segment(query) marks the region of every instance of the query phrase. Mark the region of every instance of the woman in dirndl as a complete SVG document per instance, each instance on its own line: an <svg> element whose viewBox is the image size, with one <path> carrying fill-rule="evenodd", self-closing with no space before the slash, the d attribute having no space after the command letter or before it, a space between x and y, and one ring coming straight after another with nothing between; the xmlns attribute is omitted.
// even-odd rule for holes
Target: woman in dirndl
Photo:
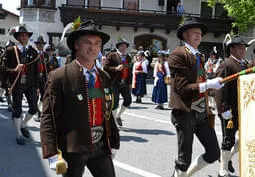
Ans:
<svg viewBox="0 0 255 177"><path fill-rule="evenodd" d="M152 96L152 101L158 105L154 108L162 110L164 109L163 104L164 103L168 101L167 94L167 85L165 82L164 78L166 77L170 77L170 70L168 64L168 62L164 60L164 58L166 54L164 51L159 51L158 54L158 60L155 65L154 70L153 76L154 78L154 86Z"/></svg>
<svg viewBox="0 0 255 177"><path fill-rule="evenodd" d="M136 96L136 103L141 103L142 101L142 97L147 94L146 87L146 77L148 72L147 67L148 69L148 64L145 58L145 54L144 51L138 51L138 52L136 56L136 60L133 66L133 70L132 72L133 76L132 81L132 94Z"/></svg>

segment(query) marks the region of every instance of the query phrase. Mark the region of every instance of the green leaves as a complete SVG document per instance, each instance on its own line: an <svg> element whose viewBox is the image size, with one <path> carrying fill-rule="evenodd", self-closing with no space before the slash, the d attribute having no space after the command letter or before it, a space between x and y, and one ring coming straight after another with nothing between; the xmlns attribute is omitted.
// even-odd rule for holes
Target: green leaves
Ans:
<svg viewBox="0 0 255 177"><path fill-rule="evenodd" d="M255 27L255 15L254 11L255 7L255 1L253 0L208 0L208 4L211 6L214 6L216 2L217 3L220 3L225 4L224 7L228 12L228 16L232 17L235 20L233 24L233 27L238 27L240 32L241 31L243 32L251 28Z"/></svg>

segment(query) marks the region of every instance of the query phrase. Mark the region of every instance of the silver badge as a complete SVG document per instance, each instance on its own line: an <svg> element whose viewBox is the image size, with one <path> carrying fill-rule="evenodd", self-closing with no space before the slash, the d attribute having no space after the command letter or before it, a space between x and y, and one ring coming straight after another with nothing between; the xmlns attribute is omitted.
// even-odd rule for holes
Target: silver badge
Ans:
<svg viewBox="0 0 255 177"><path fill-rule="evenodd" d="M81 100L82 102L83 98L82 94L78 94L77 97L80 102Z"/></svg>

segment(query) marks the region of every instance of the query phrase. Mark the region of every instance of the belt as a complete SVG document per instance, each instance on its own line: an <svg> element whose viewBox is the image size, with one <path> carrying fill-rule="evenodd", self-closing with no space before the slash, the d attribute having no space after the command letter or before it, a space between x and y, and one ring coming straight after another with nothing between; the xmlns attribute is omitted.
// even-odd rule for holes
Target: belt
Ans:
<svg viewBox="0 0 255 177"><path fill-rule="evenodd" d="M101 139L99 142L92 144L92 151L97 151L101 149L102 149L102 148L104 145L103 141Z"/></svg>

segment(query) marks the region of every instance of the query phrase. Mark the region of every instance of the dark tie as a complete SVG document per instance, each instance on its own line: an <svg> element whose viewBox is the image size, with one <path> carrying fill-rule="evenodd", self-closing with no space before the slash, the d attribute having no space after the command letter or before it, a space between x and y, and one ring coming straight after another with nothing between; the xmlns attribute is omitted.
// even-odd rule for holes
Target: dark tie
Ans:
<svg viewBox="0 0 255 177"><path fill-rule="evenodd" d="M93 75L93 74L95 71L95 69L91 69L93 70L87 70L87 72L89 75L88 88L93 88L95 83L95 79Z"/></svg>
<svg viewBox="0 0 255 177"><path fill-rule="evenodd" d="M197 52L196 55L196 63L197 69L199 69L200 63L200 57L201 59L200 55L201 54Z"/></svg>
<svg viewBox="0 0 255 177"><path fill-rule="evenodd" d="M247 69L247 67L246 62L242 60L240 63L240 65L242 69L243 70Z"/></svg>
<svg viewBox="0 0 255 177"><path fill-rule="evenodd" d="M22 52L22 57L26 57L26 47L23 47Z"/></svg>
<svg viewBox="0 0 255 177"><path fill-rule="evenodd" d="M123 62L125 62L125 59L126 55L121 55L122 61Z"/></svg>

